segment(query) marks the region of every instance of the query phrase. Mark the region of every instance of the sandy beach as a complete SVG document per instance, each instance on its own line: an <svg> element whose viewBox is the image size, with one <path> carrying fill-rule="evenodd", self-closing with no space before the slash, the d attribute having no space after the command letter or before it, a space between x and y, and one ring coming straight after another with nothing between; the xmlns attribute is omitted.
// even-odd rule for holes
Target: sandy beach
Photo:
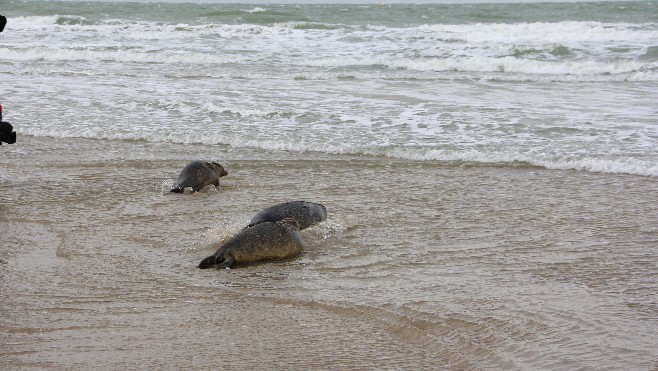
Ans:
<svg viewBox="0 0 658 371"><path fill-rule="evenodd" d="M19 145L2 148L2 256L2 361L4 369L159 368L282 369L292 367L322 369L350 368L369 369L597 368L612 365L641 369L655 366L655 281L656 227L655 181L651 178L529 168L434 165L377 158L276 153L277 160L262 151L236 151L221 147L194 146L195 157L217 159L219 152L230 175L222 179L221 187L188 196L167 192L191 147L134 142L19 137ZM260 207L290 199L318 200L329 208L329 220L302 232L306 250L300 258L222 271L196 269L198 262L244 225Z"/></svg>

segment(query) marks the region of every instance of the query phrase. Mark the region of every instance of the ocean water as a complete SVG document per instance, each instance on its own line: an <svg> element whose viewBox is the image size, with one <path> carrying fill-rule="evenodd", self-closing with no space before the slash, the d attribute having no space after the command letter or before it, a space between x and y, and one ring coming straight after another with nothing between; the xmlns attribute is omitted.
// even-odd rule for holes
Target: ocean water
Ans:
<svg viewBox="0 0 658 371"><path fill-rule="evenodd" d="M70 2L2 0L0 11L9 21L0 38L0 97L4 120L14 124L18 143L0 147L0 369L154 368L243 369L657 369L658 360L658 2L647 1L523 4L324 4L312 5ZM305 250L299 258L221 271L198 270L196 264L244 226L258 209L297 198L325 204L328 220L302 233ZM230 172L217 187L184 196L168 193L183 166L196 159L219 161Z"/></svg>

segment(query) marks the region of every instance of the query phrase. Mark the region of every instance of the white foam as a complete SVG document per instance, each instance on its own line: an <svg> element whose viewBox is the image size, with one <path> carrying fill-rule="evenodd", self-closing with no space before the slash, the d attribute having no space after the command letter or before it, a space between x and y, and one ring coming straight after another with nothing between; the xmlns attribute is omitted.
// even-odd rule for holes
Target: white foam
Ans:
<svg viewBox="0 0 658 371"><path fill-rule="evenodd" d="M604 75L609 74L614 75L635 73L639 71L641 66L637 61L630 61L600 62L590 61L576 62L572 61L564 62L543 61L529 60L508 56L506 57L486 57L419 59L411 59L403 58L394 60L378 57L372 59L364 58L348 58L334 57L309 61L305 64L310 66L323 67L383 66L393 69L401 69L425 72L429 71L442 72L467 72L504 73L550 75Z"/></svg>
<svg viewBox="0 0 658 371"><path fill-rule="evenodd" d="M427 147L392 145L383 140L376 144L366 141L363 145L331 143L333 141L318 142L301 140L290 140L286 135L271 139L242 137L203 133L182 134L157 132L108 132L103 130L87 129L42 128L22 130L21 134L63 138L99 138L117 140L145 140L155 142L168 142L188 144L229 145L235 148L252 148L276 151L305 152L318 152L336 154L346 154L380 156L418 161L467 162L486 164L514 164L525 163L550 169L587 171L605 173L631 174L658 177L658 165L655 161L609 155L598 157L577 154L570 156L562 154L552 155L545 151L520 152L510 151L505 152L470 149L462 150L446 150ZM171 180L162 183L162 189L170 189Z"/></svg>
<svg viewBox="0 0 658 371"><path fill-rule="evenodd" d="M185 53L165 50L157 53L142 52L138 52L127 50L105 51L83 50L54 48L43 46L45 47L21 48L14 49L0 48L0 52L5 60L16 61L51 61L55 62L76 61L87 61L91 62L104 61L108 61L128 63L155 63L170 64L174 65L183 63L194 64L214 64L239 63L243 61L245 57L237 55L217 55L201 53Z"/></svg>
<svg viewBox="0 0 658 371"><path fill-rule="evenodd" d="M397 148L384 152L387 157L424 161L470 162L485 164L513 164L524 163L549 169L564 170L574 170L604 173L629 174L654 177L658 176L658 163L651 161L629 158L601 158L585 157L579 158L551 157L540 153L532 155L525 153L503 152L483 152L474 150L466 151L451 151L422 149L418 150L410 150L402 148Z"/></svg>
<svg viewBox="0 0 658 371"><path fill-rule="evenodd" d="M208 243L217 248L227 241L232 237L242 230L249 223L246 221L235 221L227 223L220 223L211 228L206 231L205 236Z"/></svg>
<svg viewBox="0 0 658 371"><path fill-rule="evenodd" d="M304 240L323 240L323 241L331 239L339 238L348 230L356 225L356 222L349 216L341 214L336 214L335 212L330 215L328 219L301 232L304 234Z"/></svg>
<svg viewBox="0 0 658 371"><path fill-rule="evenodd" d="M562 44L608 42L636 42L647 37L656 37L655 31L649 32L639 29L635 24L606 24L599 22L588 22L562 21L564 22L546 23L485 24L445 25L427 25L418 27L419 35L439 40L458 40L470 43L507 43L512 42L516 43L540 45L545 44Z"/></svg>
<svg viewBox="0 0 658 371"><path fill-rule="evenodd" d="M584 158L574 160L554 161L543 164L546 168L553 169L569 169L580 170L603 173L631 174L658 177L658 164L654 162L635 159L606 159Z"/></svg>
<svg viewBox="0 0 658 371"><path fill-rule="evenodd" d="M30 28L36 26L55 25L60 17L59 15L51 15L49 16L41 16L11 17L10 26L11 24L12 29Z"/></svg>
<svg viewBox="0 0 658 371"><path fill-rule="evenodd" d="M655 155L656 138L653 82L658 81L658 61L647 55L648 45L658 45L657 25L606 24L594 22L434 25L407 27L365 26L358 27L291 22L269 25L241 24L173 24L115 19L90 24L87 19L65 16L14 18L12 32L2 37L3 78L15 98L22 103L24 121L15 128L22 135L220 145L267 150L379 156L425 161L515 164L519 162L549 168L656 176ZM43 119L52 113L43 108L55 103L64 108L59 122ZM259 14L262 7L242 10ZM119 111L119 122L108 122Z"/></svg>
<svg viewBox="0 0 658 371"><path fill-rule="evenodd" d="M161 182L160 186L160 190L163 195L168 194L169 194L176 184L176 181L172 179L166 179Z"/></svg>
<svg viewBox="0 0 658 371"><path fill-rule="evenodd" d="M520 81L656 81L658 77L658 62L639 58L646 53L647 45L658 45L658 30L650 25L606 24L595 22L563 22L551 23L431 25L402 28L375 26L355 29L330 25L326 28L305 29L306 23L290 22L272 25L234 24L163 24L122 20L107 20L88 25L83 18L74 20L73 24L58 24L64 16L17 17L14 25L16 29L2 48L3 59L11 61L107 61L129 63L156 63L195 66L197 71L205 71L207 66L233 64L247 67L228 70L226 76L251 78L259 76L252 66L269 65L279 67L264 74L279 78L326 79L343 77L367 79L377 74L382 78L470 78ZM29 42L35 27L49 27L44 37L59 35L65 39L57 43ZM262 12L262 7L244 11ZM287 70L284 66L293 66L295 71ZM224 40L219 46L214 40Z"/></svg>
<svg viewBox="0 0 658 371"><path fill-rule="evenodd" d="M234 116L248 118L268 118L294 115L299 113L293 111L282 111L276 107L269 107L247 108L241 106L229 105L219 105L212 102L205 102L202 106L207 112L216 113L221 113L230 116Z"/></svg>
<svg viewBox="0 0 658 371"><path fill-rule="evenodd" d="M267 10L269 9L258 7L254 7L256 8L248 9L243 9L240 11L246 12L252 14L257 13L261 13L269 11Z"/></svg>

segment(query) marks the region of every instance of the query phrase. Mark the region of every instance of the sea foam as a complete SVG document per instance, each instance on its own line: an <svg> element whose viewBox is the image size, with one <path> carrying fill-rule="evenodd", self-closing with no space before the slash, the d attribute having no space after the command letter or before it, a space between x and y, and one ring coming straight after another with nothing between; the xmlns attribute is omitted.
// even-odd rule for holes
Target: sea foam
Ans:
<svg viewBox="0 0 658 371"><path fill-rule="evenodd" d="M63 15L12 17L0 49L3 65L3 99L11 99L9 112L19 135L213 145L267 150L386 157L415 161L539 166L546 168L656 176L655 82L658 78L658 23L631 20L579 21L569 15L552 22L537 16L521 19L441 22L431 17L398 20L378 8L345 6L339 17L321 8L220 6L179 12L173 17L158 7L134 17L119 11L98 14L59 4ZM385 12L407 12L407 8L388 7ZM47 107L58 106L55 118ZM163 11L157 18L149 12ZM299 9L310 12L302 17Z"/></svg>

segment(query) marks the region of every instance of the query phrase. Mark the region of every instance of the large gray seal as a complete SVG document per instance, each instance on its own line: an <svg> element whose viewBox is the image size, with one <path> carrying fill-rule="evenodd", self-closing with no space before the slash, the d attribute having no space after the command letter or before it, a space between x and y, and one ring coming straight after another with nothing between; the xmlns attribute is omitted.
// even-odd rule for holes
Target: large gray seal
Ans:
<svg viewBox="0 0 658 371"><path fill-rule="evenodd" d="M299 255L302 251L302 242L297 224L292 218L277 222L267 222L243 229L220 247L216 253L202 260L198 267L204 269L215 267L219 269L230 268L235 264L242 265L264 260L290 258Z"/></svg>
<svg viewBox="0 0 658 371"><path fill-rule="evenodd" d="M170 192L183 193L184 189L188 187L192 188L193 192L197 192L209 185L212 184L217 187L219 186L219 178L228 175L228 173L223 166L215 162L193 161L184 167L179 175L176 187Z"/></svg>
<svg viewBox="0 0 658 371"><path fill-rule="evenodd" d="M268 207L258 212L251 220L249 226L253 226L265 222L274 222L289 218L293 219L298 223L300 231L323 221L327 218L327 212L325 206L317 203L305 201L291 201Z"/></svg>

